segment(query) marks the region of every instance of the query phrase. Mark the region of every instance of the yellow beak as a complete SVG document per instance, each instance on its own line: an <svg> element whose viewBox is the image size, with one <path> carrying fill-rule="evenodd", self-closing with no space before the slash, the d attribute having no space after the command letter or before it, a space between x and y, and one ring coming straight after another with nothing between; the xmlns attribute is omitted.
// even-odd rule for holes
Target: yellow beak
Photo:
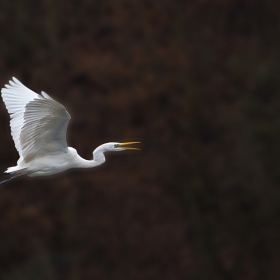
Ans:
<svg viewBox="0 0 280 280"><path fill-rule="evenodd" d="M125 143L120 143L119 146L121 148L124 150L140 150L140 148L130 147L126 147L127 145L140 144L140 142L123 142Z"/></svg>

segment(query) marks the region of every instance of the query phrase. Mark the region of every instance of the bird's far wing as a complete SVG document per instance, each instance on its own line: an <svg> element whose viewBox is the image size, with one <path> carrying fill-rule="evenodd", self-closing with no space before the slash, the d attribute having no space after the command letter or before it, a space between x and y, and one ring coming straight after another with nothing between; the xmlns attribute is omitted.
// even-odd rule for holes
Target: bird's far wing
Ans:
<svg viewBox="0 0 280 280"><path fill-rule="evenodd" d="M10 122L11 132L15 145L20 157L19 161L23 160L22 151L20 144L20 135L21 129L23 125L23 117L25 110L25 105L36 98L39 98L39 95L26 87L19 81L13 76L13 80L10 80L10 84L6 84L4 89L3 87L1 91L2 93L2 98L4 102L11 119Z"/></svg>
<svg viewBox="0 0 280 280"><path fill-rule="evenodd" d="M21 158L19 159L28 162L36 158L49 154L54 154L66 152L67 148L66 137L67 126L71 117L63 106L49 97L46 93L42 92L42 96L37 94L27 88L14 78L14 82L10 81L10 85L6 85L6 88L2 89L2 97L9 113L11 116L11 122L10 122L13 138Z"/></svg>

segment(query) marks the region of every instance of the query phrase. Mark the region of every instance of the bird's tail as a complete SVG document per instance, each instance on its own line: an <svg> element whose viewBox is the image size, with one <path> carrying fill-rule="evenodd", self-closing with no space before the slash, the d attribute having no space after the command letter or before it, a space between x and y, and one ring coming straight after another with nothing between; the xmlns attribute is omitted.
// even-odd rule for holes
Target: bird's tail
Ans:
<svg viewBox="0 0 280 280"><path fill-rule="evenodd" d="M9 173L11 176L11 177L7 179L0 182L0 186L1 185L11 180L24 175L28 175L30 173L28 173L26 168L23 169Z"/></svg>
<svg viewBox="0 0 280 280"><path fill-rule="evenodd" d="M20 176L24 174L15 174L17 175L12 176L9 178L0 182L0 186L1 185L7 182Z"/></svg>

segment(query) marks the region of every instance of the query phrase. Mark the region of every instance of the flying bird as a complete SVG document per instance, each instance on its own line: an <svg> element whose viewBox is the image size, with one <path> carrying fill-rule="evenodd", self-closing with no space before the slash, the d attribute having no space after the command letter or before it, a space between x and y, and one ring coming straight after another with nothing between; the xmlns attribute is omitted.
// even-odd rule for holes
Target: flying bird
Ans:
<svg viewBox="0 0 280 280"><path fill-rule="evenodd" d="M11 133L14 143L19 155L19 158L16 166L10 167L4 173L9 173L13 176L7 180L1 182L0 184L22 175L35 176L46 176L62 172L71 168L92 168L100 165L105 162L105 158L104 153L112 151L137 150L140 149L129 145L133 144L137 144L141 142L124 142L126 143L112 142L102 144L93 151L93 160L88 160L84 159L78 155L76 149L67 146L66 135L68 124L71 118L65 107L53 99L46 93L42 91L41 94L37 94L25 86L17 79L14 77L5 86L1 91L3 100L10 116L10 121Z"/></svg>

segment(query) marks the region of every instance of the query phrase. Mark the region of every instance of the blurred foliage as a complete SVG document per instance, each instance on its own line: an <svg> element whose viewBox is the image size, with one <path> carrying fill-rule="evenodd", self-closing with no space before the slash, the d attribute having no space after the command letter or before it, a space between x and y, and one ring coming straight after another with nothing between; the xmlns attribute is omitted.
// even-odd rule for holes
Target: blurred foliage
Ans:
<svg viewBox="0 0 280 280"><path fill-rule="evenodd" d="M279 167L280 85L278 76L280 71L279 1L268 0L192 1L109 0L58 1L50 0L36 1L2 0L0 6L0 30L1 34L0 55L1 86L14 75L35 92L43 90L65 105L72 117L69 129L69 145L75 147L81 156L90 158L93 149L102 143L110 141L141 140L143 147L141 153L109 155L105 165L90 171L70 171L55 177L34 179L22 178L12 181L1 189L0 200L0 275L3 280L58 279L142 279L198 279L278 279L280 275L279 263L280 253L280 210ZM1 171L16 163L17 155L10 134L6 109L3 103L0 107L1 139Z"/></svg>

